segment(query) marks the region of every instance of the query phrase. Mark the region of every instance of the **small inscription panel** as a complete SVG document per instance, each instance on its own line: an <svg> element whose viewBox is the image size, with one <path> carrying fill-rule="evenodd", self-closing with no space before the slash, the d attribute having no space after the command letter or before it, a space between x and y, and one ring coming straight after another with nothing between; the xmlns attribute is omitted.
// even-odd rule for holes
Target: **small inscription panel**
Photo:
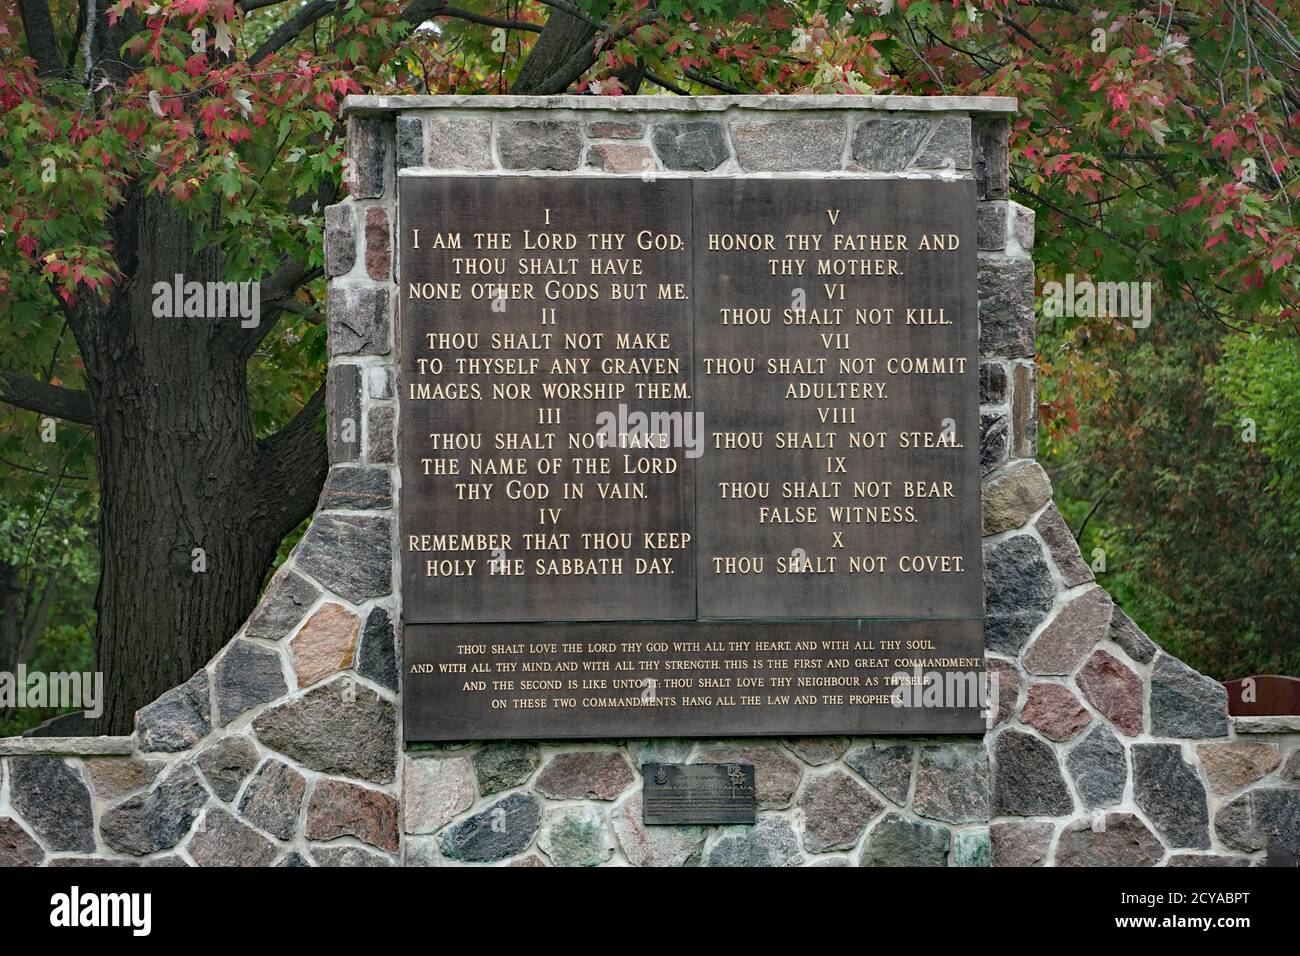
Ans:
<svg viewBox="0 0 1300 956"><path fill-rule="evenodd" d="M648 825L675 824L754 824L756 815L755 774L753 764L667 764L649 763L643 765L643 822Z"/></svg>
<svg viewBox="0 0 1300 956"><path fill-rule="evenodd" d="M970 733L983 729L978 690L984 675L982 622L978 621L705 622L518 625L404 625L404 729L408 740L745 736L895 733Z"/></svg>

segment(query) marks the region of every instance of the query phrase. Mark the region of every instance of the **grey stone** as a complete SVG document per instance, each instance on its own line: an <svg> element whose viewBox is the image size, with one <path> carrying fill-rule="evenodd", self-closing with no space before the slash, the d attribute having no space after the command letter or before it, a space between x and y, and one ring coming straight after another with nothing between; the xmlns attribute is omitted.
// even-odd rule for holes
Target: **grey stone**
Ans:
<svg viewBox="0 0 1300 956"><path fill-rule="evenodd" d="M620 751L578 751L558 754L549 761L534 785L546 797L558 800L575 799L614 800L635 781L635 775Z"/></svg>
<svg viewBox="0 0 1300 956"><path fill-rule="evenodd" d="M379 405L370 407L367 420L367 460L377 463L391 463L394 459L394 434L395 416L394 409L389 405Z"/></svg>
<svg viewBox="0 0 1300 956"><path fill-rule="evenodd" d="M1135 802L1160 833L1166 844L1174 847L1204 849L1209 848L1209 819L1206 790L1194 768L1183 759L1181 746L1177 744L1134 744L1132 748L1134 796Z"/></svg>
<svg viewBox="0 0 1300 956"><path fill-rule="evenodd" d="M352 837L379 849L394 853L400 849L400 807L398 799L390 793L343 780L323 779L315 782L307 804L305 835L310 841L326 841Z"/></svg>
<svg viewBox="0 0 1300 956"><path fill-rule="evenodd" d="M258 762L258 752L253 742L245 735L224 737L198 754L195 761L209 786L220 799L228 803L236 797L241 786Z"/></svg>
<svg viewBox="0 0 1300 956"><path fill-rule="evenodd" d="M939 120L932 135L915 162L916 167L927 169L943 169L970 170L972 166L972 138L970 117L964 116L947 116Z"/></svg>
<svg viewBox="0 0 1300 956"><path fill-rule="evenodd" d="M1104 726L1099 725L1070 750L1066 759L1066 764L1084 806L1091 809L1113 806L1122 801L1128 774L1128 765L1124 744Z"/></svg>
<svg viewBox="0 0 1300 956"><path fill-rule="evenodd" d="M884 809L884 805L876 799L847 773L837 770L813 775L803 786L796 805L804 820L803 848L812 853L821 853L837 849L847 849L855 846L867 823Z"/></svg>
<svg viewBox="0 0 1300 956"><path fill-rule="evenodd" d="M849 738L845 737L822 736L818 737L789 738L784 741L785 746L802 760L811 766L821 766L833 762L843 756L849 745Z"/></svg>
<svg viewBox="0 0 1300 956"><path fill-rule="evenodd" d="M388 469L359 466L335 466L329 471L318 506L322 509L381 510L392 507L392 493L391 480Z"/></svg>
<svg viewBox="0 0 1300 956"><path fill-rule="evenodd" d="M972 133L974 152L974 168L978 197L983 200L1006 200L1009 195L1009 177L1008 144L1009 122L1003 117L980 117L973 125Z"/></svg>
<svg viewBox="0 0 1300 956"><path fill-rule="evenodd" d="M69 851L92 852L95 848L93 815L90 791L79 772L60 758L30 756L10 760L10 803L45 846L53 852Z"/></svg>
<svg viewBox="0 0 1300 956"><path fill-rule="evenodd" d="M352 203L340 203L324 207L324 248L325 274L330 277L346 274L354 267L356 259L356 224Z"/></svg>
<svg viewBox="0 0 1300 956"><path fill-rule="evenodd" d="M658 168L653 154L648 146L640 143L601 143L590 146L587 151L586 165L590 168L612 173L640 173Z"/></svg>
<svg viewBox="0 0 1300 956"><path fill-rule="evenodd" d="M181 765L168 772L151 791L131 798L104 813L100 826L100 835L105 844L116 851L132 856L143 856L176 846L188 832L209 797L194 769L188 765Z"/></svg>
<svg viewBox="0 0 1300 956"><path fill-rule="evenodd" d="M1214 816L1214 829L1220 840L1228 847L1247 852L1257 851L1279 843L1293 849L1300 846L1300 789L1261 787L1245 793L1220 808Z"/></svg>
<svg viewBox="0 0 1300 956"><path fill-rule="evenodd" d="M677 867L699 864L707 830L703 826L680 825L645 825L643 821L643 797L635 791L613 810L611 820L618 841L630 863L635 866Z"/></svg>
<svg viewBox="0 0 1300 956"><path fill-rule="evenodd" d="M396 120L396 164L398 169L424 166L423 126L420 118L413 116L399 116Z"/></svg>
<svg viewBox="0 0 1300 956"><path fill-rule="evenodd" d="M931 121L927 119L900 117L872 117L860 121L854 130L851 151L853 160L862 168L873 171L894 172L907 168L931 127Z"/></svg>
<svg viewBox="0 0 1300 956"><path fill-rule="evenodd" d="M1051 500L1052 490L1050 481L1045 471L1034 461L1017 463L983 484L981 500L982 533L986 537L1024 526L1035 513Z"/></svg>
<svg viewBox="0 0 1300 956"><path fill-rule="evenodd" d="M205 670L200 670L186 683L169 691L137 712L135 724L139 749L143 752L178 752L189 748L205 737L211 730L209 691L209 679Z"/></svg>
<svg viewBox="0 0 1300 956"><path fill-rule="evenodd" d="M1074 811L1074 803L1066 786L1053 748L1033 735L1007 729L998 736L994 751L992 811L995 816L1062 816Z"/></svg>
<svg viewBox="0 0 1300 956"><path fill-rule="evenodd" d="M651 138L654 149L664 167L671 170L711 171L727 160L730 153L723 128L718 122L690 120L659 123L654 127Z"/></svg>
<svg viewBox="0 0 1300 956"><path fill-rule="evenodd" d="M707 851L705 865L711 867L777 867L796 866L803 862L796 834L789 821L779 816L761 815L754 826L731 826L721 827L713 844Z"/></svg>
<svg viewBox="0 0 1300 956"><path fill-rule="evenodd" d="M993 867L1027 867L1044 865L1054 832L1054 825L1048 822L993 823L989 828L991 859Z"/></svg>
<svg viewBox="0 0 1300 956"><path fill-rule="evenodd" d="M391 867L393 863L392 859L378 853L357 847L348 846L346 847L321 847L312 849L311 854L317 865L324 867L351 868L368 868Z"/></svg>
<svg viewBox="0 0 1300 956"><path fill-rule="evenodd" d="M1049 504L1036 521L1035 528L1046 543L1050 554L1067 587L1073 587L1094 580L1094 575L1082 556L1073 535L1054 504Z"/></svg>
<svg viewBox="0 0 1300 956"><path fill-rule="evenodd" d="M371 610L364 625L356 667L357 673L396 693L398 680L394 628L392 620L387 610L381 607L376 607Z"/></svg>
<svg viewBox="0 0 1300 956"><path fill-rule="evenodd" d="M277 868L308 868L312 866L311 862L299 852L294 849L284 856L279 862L275 864Z"/></svg>
<svg viewBox="0 0 1300 956"><path fill-rule="evenodd" d="M1292 753L1283 766L1281 773L1282 779L1295 780L1300 781L1300 748Z"/></svg>
<svg viewBox="0 0 1300 956"><path fill-rule="evenodd" d="M1212 854L1181 854L1170 857L1165 866L1172 867L1249 867L1252 863L1250 858L1246 857Z"/></svg>
<svg viewBox="0 0 1300 956"><path fill-rule="evenodd" d="M954 849L954 865L961 867L988 867L992 866L990 833L986 827L973 830L963 830L956 833Z"/></svg>
<svg viewBox="0 0 1300 956"><path fill-rule="evenodd" d="M917 815L950 823L982 822L988 820L990 805L990 774L988 753L982 745L927 746L920 749L913 806Z"/></svg>
<svg viewBox="0 0 1300 956"><path fill-rule="evenodd" d="M981 437L980 442L980 467L981 477L986 476L1006 462L1009 445L1009 422L1006 415L999 413L985 413L980 416Z"/></svg>
<svg viewBox="0 0 1300 956"><path fill-rule="evenodd" d="M365 370L366 392L369 399L391 400L395 395L393 370L380 366L370 366Z"/></svg>
<svg viewBox="0 0 1300 956"><path fill-rule="evenodd" d="M327 441L330 463L356 461L360 456L360 442L362 430L361 411L361 372L359 366L331 362L327 372L326 386L327 424Z"/></svg>
<svg viewBox="0 0 1300 956"><path fill-rule="evenodd" d="M1008 358L1032 358L1035 353L1034 275L1032 259L980 254L978 277L978 310L980 326L980 355Z"/></svg>
<svg viewBox="0 0 1300 956"><path fill-rule="evenodd" d="M1097 642L1106 636L1113 605L1109 595L1099 587L1091 587L1065 604L1029 648L1024 657L1024 665L1027 672L1036 675L1067 675L1074 671Z"/></svg>
<svg viewBox="0 0 1300 956"><path fill-rule="evenodd" d="M1164 849L1157 837L1133 814L1121 813L1108 813L1100 821L1080 820L1065 827L1059 837L1055 855L1056 866L1154 866L1163 857Z"/></svg>
<svg viewBox="0 0 1300 956"><path fill-rule="evenodd" d="M515 120L499 122L497 146L503 169L572 170L579 166L583 139L577 122L553 120Z"/></svg>
<svg viewBox="0 0 1300 956"><path fill-rule="evenodd" d="M643 136L645 128L643 123L637 122L609 120L597 120L589 122L587 129L588 136L593 139L611 139L630 140L639 139Z"/></svg>
<svg viewBox="0 0 1300 956"><path fill-rule="evenodd" d="M913 760L913 748L908 745L894 745L882 747L868 746L852 750L845 756L845 763L888 799L899 805L906 805L910 788Z"/></svg>
<svg viewBox="0 0 1300 956"><path fill-rule="evenodd" d="M142 789L151 784L164 767L163 761L134 757L106 757L85 761L95 795L101 799L111 801Z"/></svg>
<svg viewBox="0 0 1300 956"><path fill-rule="evenodd" d="M316 514L297 550L297 565L326 587L354 604L392 593L392 559L391 521L388 517L357 515Z"/></svg>
<svg viewBox="0 0 1300 956"><path fill-rule="evenodd" d="M1002 404L1006 402L1008 393L1007 386L1008 380L1006 366L998 362L982 362L979 367L979 388L981 405Z"/></svg>
<svg viewBox="0 0 1300 956"><path fill-rule="evenodd" d="M321 591L307 580L290 569L282 568L273 578L259 604L250 617L244 632L247 637L278 641L291 632L304 618L308 610L320 597Z"/></svg>
<svg viewBox="0 0 1300 956"><path fill-rule="evenodd" d="M1013 389L1012 414L1012 457L1017 458L1032 458L1036 456L1037 441L1038 408L1036 398L1036 367L1031 364L1020 362L1012 366Z"/></svg>
<svg viewBox="0 0 1300 956"><path fill-rule="evenodd" d="M474 779L470 760L463 756L444 757L406 757L404 767L402 807L403 811L405 832L413 834L434 833L471 807L475 798Z"/></svg>
<svg viewBox="0 0 1300 956"><path fill-rule="evenodd" d="M0 817L0 867L32 867L40 865L44 858L44 852L40 846L21 826L17 821L9 817Z"/></svg>
<svg viewBox="0 0 1300 956"><path fill-rule="evenodd" d="M334 285L328 291L326 310L329 322L328 344L330 357L342 355L387 355L391 350L391 328L388 289L370 286L354 287Z"/></svg>
<svg viewBox="0 0 1300 956"><path fill-rule="evenodd" d="M270 702L286 694L288 689L282 670L280 654L246 640L237 640L231 644L216 664L214 685L217 723L223 726L254 707Z"/></svg>
<svg viewBox="0 0 1300 956"><path fill-rule="evenodd" d="M860 861L861 866L918 867L941 867L947 865L952 840L950 831L945 827L907 818L891 811L869 833Z"/></svg>
<svg viewBox="0 0 1300 956"><path fill-rule="evenodd" d="M441 169L468 169L473 170L490 169L494 166L491 148L491 121L487 119L458 117L454 119L432 118L426 121L428 137L427 166Z"/></svg>
<svg viewBox="0 0 1300 956"><path fill-rule="evenodd" d="M352 177L349 187L350 194L357 198L380 198L384 192L387 145L385 138L386 119L354 116L348 120L348 140L349 156L352 161Z"/></svg>
<svg viewBox="0 0 1300 956"><path fill-rule="evenodd" d="M1032 250L1035 240L1035 223L1036 215L1034 210L1013 201L1009 203L1012 210L1012 234L1022 249L1026 251Z"/></svg>
<svg viewBox="0 0 1300 956"><path fill-rule="evenodd" d="M393 704L345 676L315 688L304 695L271 708L257 717L252 724L257 736L263 744L318 772L353 777L378 783L388 783L394 779L396 768L396 713Z"/></svg>
<svg viewBox="0 0 1300 956"><path fill-rule="evenodd" d="M840 168L847 128L842 120L784 119L770 122L732 122L731 137L740 167L750 171L779 171L836 170Z"/></svg>
<svg viewBox="0 0 1300 956"><path fill-rule="evenodd" d="M1154 662L1150 682L1151 734L1157 737L1181 737L1208 738L1226 736L1228 731L1227 690L1223 685L1199 673L1171 656L1161 653Z"/></svg>
<svg viewBox="0 0 1300 956"><path fill-rule="evenodd" d="M436 838L429 836L413 835L407 837L404 842L401 866L406 867L437 867L445 865L438 851Z"/></svg>
<svg viewBox="0 0 1300 956"><path fill-rule="evenodd" d="M1158 649L1157 645L1143 632L1122 609L1116 606L1113 611L1109 629L1109 639L1117 644L1135 661L1148 664L1154 657Z"/></svg>
<svg viewBox="0 0 1300 956"><path fill-rule="evenodd" d="M442 854L450 859L471 862L489 862L506 859L521 853L529 847L539 830L541 818L540 803L534 794L515 791L481 811L451 826L440 835L438 842Z"/></svg>
<svg viewBox="0 0 1300 956"><path fill-rule="evenodd" d="M979 202L976 207L976 230L977 246L979 251L1001 251L1005 248L1007 233L1007 205L1005 201Z"/></svg>
<svg viewBox="0 0 1300 956"><path fill-rule="evenodd" d="M187 844L187 849L192 859L201 867L267 867L275 860L278 851L273 843L220 808L212 808L207 812Z"/></svg>
<svg viewBox="0 0 1300 956"><path fill-rule="evenodd" d="M500 741L489 744L473 755L473 764L480 794L487 796L524 783L539 766L541 758L540 750L531 744L514 741Z"/></svg>
<svg viewBox="0 0 1300 956"><path fill-rule="evenodd" d="M1006 538L984 552L985 602L984 633L987 650L1014 656L1018 654L1034 628L1045 619L1053 602L1055 586L1039 543L1032 536L1022 534Z"/></svg>
<svg viewBox="0 0 1300 956"><path fill-rule="evenodd" d="M283 762L273 759L265 762L258 770L246 789L239 805L239 814L263 830L280 839L289 840L296 832L307 782L304 776Z"/></svg>
<svg viewBox="0 0 1300 956"><path fill-rule="evenodd" d="M614 849L614 838L606 824L601 809L589 804L552 808L547 811L539 834L538 845L555 866L574 867L598 866L612 856Z"/></svg>

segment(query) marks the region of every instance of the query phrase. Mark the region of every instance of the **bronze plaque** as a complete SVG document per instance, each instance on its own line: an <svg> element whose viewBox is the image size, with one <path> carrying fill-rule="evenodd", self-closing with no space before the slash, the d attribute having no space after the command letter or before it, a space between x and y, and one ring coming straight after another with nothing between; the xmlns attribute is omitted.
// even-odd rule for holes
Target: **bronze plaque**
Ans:
<svg viewBox="0 0 1300 956"><path fill-rule="evenodd" d="M965 680L983 681L974 189L965 181L582 177L403 177L399 181L401 535L407 739L974 732L982 727L979 698L909 694L911 687L957 690Z"/></svg>
<svg viewBox="0 0 1300 956"><path fill-rule="evenodd" d="M756 794L754 768L752 764L671 764L649 763L643 765L643 823L649 825L682 824L754 824L756 816Z"/></svg>
<svg viewBox="0 0 1300 956"><path fill-rule="evenodd" d="M984 725L979 709L986 698L981 621L826 620L790 622L704 622L502 625L404 625L404 731L408 740L752 736L979 732Z"/></svg>
<svg viewBox="0 0 1300 956"><path fill-rule="evenodd" d="M682 619L695 617L694 457L672 443L674 424L692 422L691 265L689 254L690 182L582 178L401 178L401 420L403 602L406 621L498 621Z"/></svg>
<svg viewBox="0 0 1300 956"><path fill-rule="evenodd" d="M973 183L732 179L695 182L693 251L699 276L696 299L697 407L703 410L708 443L697 465L699 611L702 618L795 617L973 617L982 612L976 268Z"/></svg>

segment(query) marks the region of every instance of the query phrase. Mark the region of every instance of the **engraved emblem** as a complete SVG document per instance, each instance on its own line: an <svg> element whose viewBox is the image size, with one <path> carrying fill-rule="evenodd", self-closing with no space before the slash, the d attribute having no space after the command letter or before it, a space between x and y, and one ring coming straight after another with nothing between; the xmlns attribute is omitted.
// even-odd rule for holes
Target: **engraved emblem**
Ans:
<svg viewBox="0 0 1300 956"><path fill-rule="evenodd" d="M733 786L739 786L743 784L745 780L745 776L743 771L739 765L727 765L727 773L728 777Z"/></svg>
<svg viewBox="0 0 1300 956"><path fill-rule="evenodd" d="M661 766L657 768L654 779L656 784L661 786L666 784L668 781L668 775L664 767Z"/></svg>

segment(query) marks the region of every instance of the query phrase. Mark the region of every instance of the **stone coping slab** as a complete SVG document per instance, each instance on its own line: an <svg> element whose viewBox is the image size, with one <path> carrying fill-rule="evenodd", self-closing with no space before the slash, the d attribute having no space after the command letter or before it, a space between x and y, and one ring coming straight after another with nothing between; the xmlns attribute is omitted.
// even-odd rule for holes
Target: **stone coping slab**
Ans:
<svg viewBox="0 0 1300 956"><path fill-rule="evenodd" d="M723 112L729 110L867 110L913 112L949 112L1014 114L1019 106L1016 98L996 96L798 95L754 95L678 96L666 95L613 97L565 95L558 96L416 95L351 95L344 98L342 115L376 114L435 109L532 110L578 110L626 113L649 112Z"/></svg>
<svg viewBox="0 0 1300 956"><path fill-rule="evenodd" d="M73 756L129 755L134 753L134 739L129 736L103 736L99 737L12 737L0 738L0 756L56 755Z"/></svg>

